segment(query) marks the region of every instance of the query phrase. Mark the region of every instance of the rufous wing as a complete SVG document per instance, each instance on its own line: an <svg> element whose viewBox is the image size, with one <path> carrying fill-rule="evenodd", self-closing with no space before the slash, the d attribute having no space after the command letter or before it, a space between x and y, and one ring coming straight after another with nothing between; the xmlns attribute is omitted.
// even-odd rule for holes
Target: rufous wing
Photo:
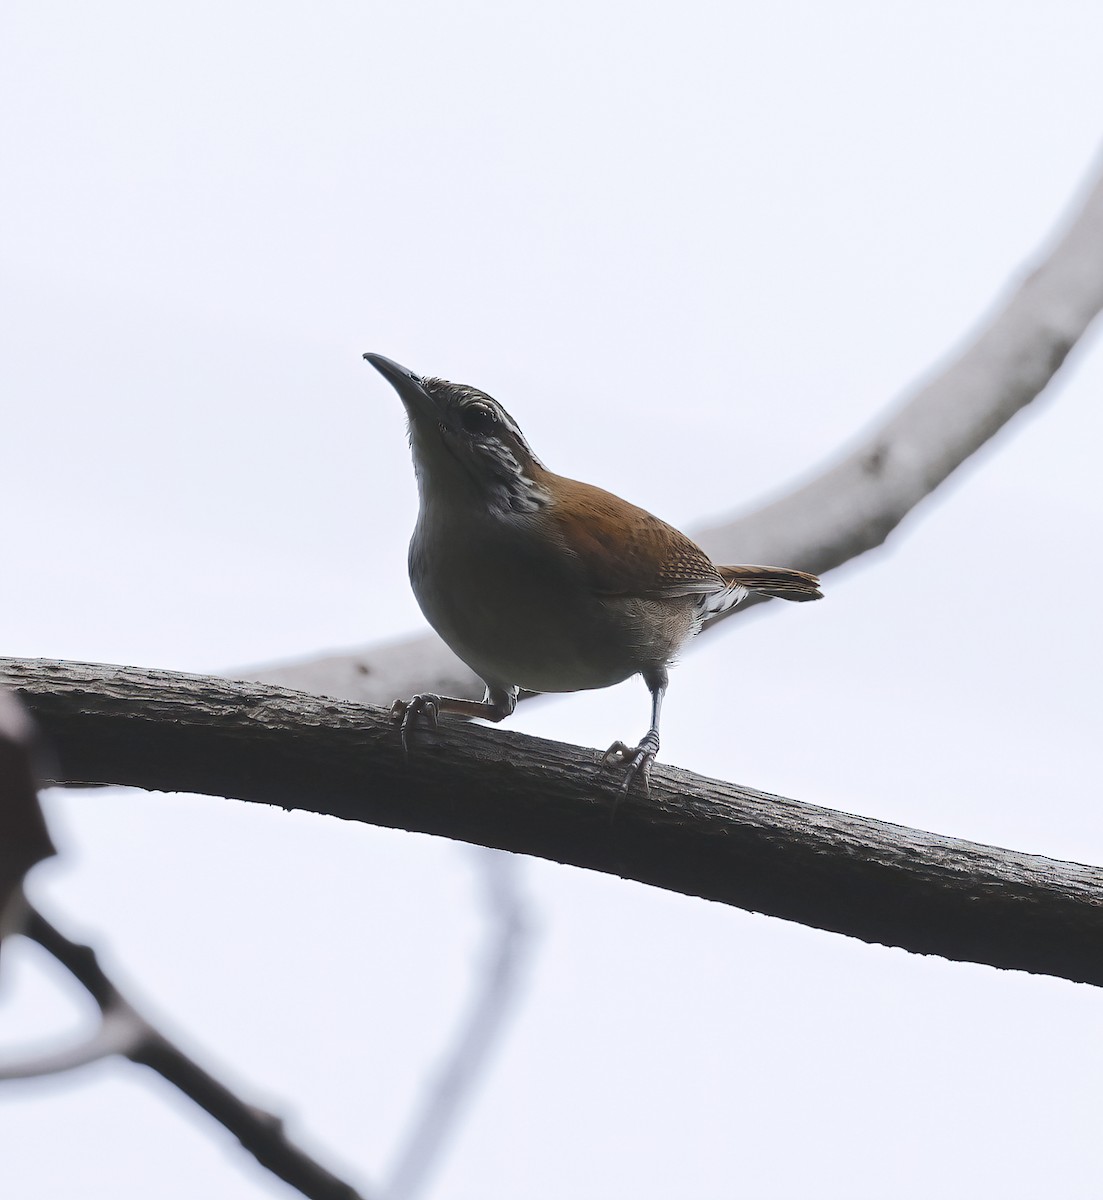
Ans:
<svg viewBox="0 0 1103 1200"><path fill-rule="evenodd" d="M592 485L555 476L551 489L557 500L550 510L560 541L579 561L595 593L613 596L665 597L714 594L728 587L717 568L690 538L646 511Z"/></svg>

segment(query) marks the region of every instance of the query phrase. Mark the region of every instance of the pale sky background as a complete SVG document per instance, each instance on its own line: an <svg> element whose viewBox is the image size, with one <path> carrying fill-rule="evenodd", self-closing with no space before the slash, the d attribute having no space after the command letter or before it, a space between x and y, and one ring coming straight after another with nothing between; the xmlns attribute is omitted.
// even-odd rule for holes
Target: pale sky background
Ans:
<svg viewBox="0 0 1103 1200"><path fill-rule="evenodd" d="M755 4L103 3L8 0L0 12L0 384L5 422L0 489L5 538L0 653L215 671L420 631L404 563L417 503L399 401L359 356L365 349L485 389L507 405L549 467L609 488L686 527L752 504L814 468L940 362L1030 265L1096 164L1103 141L1103 7L1096 3ZM539 934L522 1002L429 1193L434 1199L1099 1196L1103 995L1086 986L909 955L574 869L525 860L522 872ZM674 674L662 729L664 761L811 802L1054 857L1103 863L1099 782L1103 348L1097 335L1074 354L1053 391L901 529L887 550L827 579L827 600L736 623L690 652ZM321 1158L366 1185L382 1177L478 969L483 917L472 855L452 843L214 799L115 791L46 797L61 858L36 870L30 892L58 925L103 947L109 968L243 1094L278 1108ZM136 1068L110 1063L59 1081L0 1089L0 1190L14 1200L292 1196L203 1116ZM92 1010L33 947L15 944L0 983L0 1044L28 1048L91 1026ZM644 733L648 695L639 682L521 707L512 727L596 747Z"/></svg>

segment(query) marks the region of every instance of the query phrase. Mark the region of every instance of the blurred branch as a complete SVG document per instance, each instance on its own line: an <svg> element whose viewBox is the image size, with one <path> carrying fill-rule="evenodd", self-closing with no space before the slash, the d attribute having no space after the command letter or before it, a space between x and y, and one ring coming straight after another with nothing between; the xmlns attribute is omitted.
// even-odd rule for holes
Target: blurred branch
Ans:
<svg viewBox="0 0 1103 1200"><path fill-rule="evenodd" d="M695 530L694 536L716 562L769 562L806 569L821 574L881 545L906 516L1048 385L1103 306L1103 178L1095 178L1061 236L962 351L836 461L804 485L746 515ZM424 690L459 696L482 696L483 683L432 634L303 660L239 671L242 677L366 703L383 704ZM738 619L751 605L742 604L723 619ZM702 633L721 624L714 620Z"/></svg>
<svg viewBox="0 0 1103 1200"><path fill-rule="evenodd" d="M39 778L52 773L57 780L72 781L52 762L27 711L10 692L0 689L0 936L20 932L39 942L79 980L100 1006L101 1020L93 1036L72 1045L18 1059L0 1059L0 1083L62 1074L116 1055L150 1066L228 1128L261 1163L305 1195L330 1200L355 1200L359 1193L326 1171L286 1139L280 1119L244 1102L197 1065L141 1016L104 974L92 949L70 942L29 905L22 888L23 875L36 862L54 852L38 800ZM526 920L512 860L486 849L479 854L491 920L486 970L478 981L470 1009L412 1125L386 1191L388 1200L412 1200L428 1177L470 1091L483 1070L516 996L519 968L524 957Z"/></svg>
<svg viewBox="0 0 1103 1200"><path fill-rule="evenodd" d="M18 1060L0 1061L0 1083L65 1073L115 1055L128 1057L136 1051L146 1034L146 1026L119 996L102 1008L100 1025L91 1037L74 1045ZM29 912L28 917L33 918L36 914Z"/></svg>
<svg viewBox="0 0 1103 1200"><path fill-rule="evenodd" d="M470 1006L429 1086L382 1193L389 1200L409 1200L420 1192L441 1155L445 1143L487 1062L513 1006L528 944L528 923L517 879L517 860L500 852L479 848L477 863L485 887L490 929L487 939L486 958Z"/></svg>
<svg viewBox="0 0 1103 1200"><path fill-rule="evenodd" d="M1103 985L1103 870L975 844L833 811L657 765L647 801L631 797L611 817L616 793L597 765L598 753L474 724L423 733L421 751L404 756L387 711L275 688L166 672L53 661L0 659L0 680L18 690L56 746L67 779L236 798L438 835L572 864L907 950Z"/></svg>
<svg viewBox="0 0 1103 1200"><path fill-rule="evenodd" d="M30 906L23 932L59 961L87 990L102 1010L103 1022L99 1033L82 1046L23 1065L31 1068L27 1075L70 1069L115 1052L155 1071L196 1103L235 1136L260 1164L311 1200L362 1200L364 1195L326 1170L290 1141L279 1118L240 1099L184 1053L135 1009L103 971L92 948L70 941Z"/></svg>
<svg viewBox="0 0 1103 1200"><path fill-rule="evenodd" d="M596 772L579 772L577 749L474 726L425 736L435 745L407 761L399 752L386 714L278 690L158 672L0 660L53 736L62 754L66 782L115 783L237 797L434 833L584 866L913 951L1103 984L1097 949L1103 928L1103 872L853 817L658 767L649 800L625 803L610 824L613 797ZM838 461L801 487L747 515L695 533L716 560L774 561L823 573L880 545L917 505L1044 390L1103 306L1103 180L1097 180L1064 235L961 354ZM60 959L99 1001L103 1018L99 1034L83 1044L0 1070L8 1078L64 1071L116 1052L153 1068L231 1130L261 1163L308 1196L351 1200L358 1195L287 1141L280 1120L239 1100L145 1021L104 976L91 950L67 941L24 902L19 881L33 863L53 851L34 796L27 741L0 704L0 934L21 928ZM523 925L520 908L507 889L500 895L490 966L392 1174L389 1197L406 1200L421 1186L457 1114L459 1097L480 1071L513 993ZM426 689L458 695L480 695L482 683L432 635L250 672L252 678L378 703Z"/></svg>
<svg viewBox="0 0 1103 1200"><path fill-rule="evenodd" d="M22 889L23 876L35 863L54 853L36 792L45 778L64 779L64 768L54 763L27 711L8 693L0 689L0 935L19 932L40 944L84 986L100 1008L102 1022L94 1036L76 1045L16 1061L0 1062L0 1082L67 1072L115 1054L151 1067L226 1127L261 1164L312 1200L363 1200L362 1195L317 1164L287 1138L278 1118L242 1101L188 1057L134 1008L104 973L92 949L69 941L29 904Z"/></svg>
<svg viewBox="0 0 1103 1200"><path fill-rule="evenodd" d="M6 934L18 931L26 920L26 909L22 888L23 878L32 866L56 852L48 833L37 795L39 776L53 768L29 715L13 696L0 688L0 942Z"/></svg>

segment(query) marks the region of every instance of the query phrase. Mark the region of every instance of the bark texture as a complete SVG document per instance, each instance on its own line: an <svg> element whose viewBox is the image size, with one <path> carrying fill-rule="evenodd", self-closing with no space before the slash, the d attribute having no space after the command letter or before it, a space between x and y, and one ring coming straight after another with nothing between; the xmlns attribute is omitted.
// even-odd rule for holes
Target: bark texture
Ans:
<svg viewBox="0 0 1103 1200"><path fill-rule="evenodd" d="M405 756L387 711L268 686L166 672L55 661L0 659L0 682L20 694L56 747L65 780L211 794L442 836L583 867L919 953L1103 984L1103 869L985 846L838 812L657 765L647 799L635 793L617 806L615 789L598 764L599 752L497 730L462 724L421 734L413 751Z"/></svg>

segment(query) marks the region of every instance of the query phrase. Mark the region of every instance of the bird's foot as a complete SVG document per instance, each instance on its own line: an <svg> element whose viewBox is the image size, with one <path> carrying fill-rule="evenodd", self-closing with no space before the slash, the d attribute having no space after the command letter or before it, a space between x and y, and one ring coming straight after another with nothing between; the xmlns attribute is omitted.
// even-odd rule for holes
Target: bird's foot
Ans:
<svg viewBox="0 0 1103 1200"><path fill-rule="evenodd" d="M602 757L602 765L609 766L627 764L627 769L619 789L619 798L622 799L628 795L633 782L637 777L641 779L645 796L649 793L649 783L651 768L659 749L659 737L656 731L650 730L635 748L621 741L614 742Z"/></svg>
<svg viewBox="0 0 1103 1200"><path fill-rule="evenodd" d="M441 697L435 694L417 694L408 701L396 700L391 709L391 717L394 722L400 724L400 736L404 752L409 752L408 736L412 726L420 717L430 729L437 729Z"/></svg>

